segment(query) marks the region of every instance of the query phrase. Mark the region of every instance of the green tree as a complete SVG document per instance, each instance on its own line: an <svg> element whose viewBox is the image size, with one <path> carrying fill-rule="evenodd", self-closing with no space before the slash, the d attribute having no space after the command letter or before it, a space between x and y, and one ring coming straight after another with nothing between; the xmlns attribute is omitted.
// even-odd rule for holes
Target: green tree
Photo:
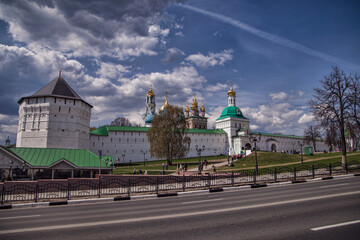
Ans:
<svg viewBox="0 0 360 240"><path fill-rule="evenodd" d="M337 67L333 67L332 72L328 75L324 76L320 82L321 86L314 89L315 93L309 103L316 120L320 122L321 126L325 129L328 129L333 124L339 131L342 154L342 163L344 168L347 165L346 156L345 124L351 115L352 96L351 85L351 75L346 74Z"/></svg>
<svg viewBox="0 0 360 240"><path fill-rule="evenodd" d="M185 135L186 124L185 117L181 108L174 106L170 105L166 105L165 109L161 111L156 115L152 121L152 125L147 134L147 137L150 144L150 153L151 157L160 158L165 158L170 166L174 158L180 158L186 156L189 150L191 141L190 137Z"/></svg>

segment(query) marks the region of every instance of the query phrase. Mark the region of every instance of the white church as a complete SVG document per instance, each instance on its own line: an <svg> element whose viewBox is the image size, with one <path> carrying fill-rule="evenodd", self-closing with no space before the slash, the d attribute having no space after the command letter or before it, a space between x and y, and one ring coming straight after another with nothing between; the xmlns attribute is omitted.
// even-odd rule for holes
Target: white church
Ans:
<svg viewBox="0 0 360 240"><path fill-rule="evenodd" d="M10 148L10 153L24 162L18 163L30 167L36 167L36 163L31 164L25 160L30 159L28 152L37 150L40 155L39 151L62 149L66 155L66 150L82 150L91 151L94 157L100 153L117 163L130 162L138 162L154 160L150 158L149 150L150 146L146 134L151 126L151 122L156 113L155 93L151 86L145 98L145 110L144 119L146 127L102 126L90 132L90 122L92 105L81 98L62 77L59 71L59 76L31 96L22 97L19 101L19 118L16 148ZM224 154L237 155L245 150L254 149L255 145L260 151L275 151L289 153L297 152L303 149L305 143L303 137L299 136L252 132L250 126L250 119L244 117L239 107L236 106L236 93L231 86L227 94L228 103L215 123L215 129L207 129L207 121L204 104L199 108L196 97L194 97L191 107L187 106L184 111L188 127L185 132L191 139L190 150L187 157L197 156L196 146L203 149L202 156L207 156ZM69 160L65 156L59 160L54 159L38 169L43 169L68 165L64 168L70 168L72 176L76 170L85 169L96 172L97 167L95 162L87 166ZM324 141L317 141L317 151L327 151L328 147ZM2 165L1 157L4 159L4 150L0 148L0 169ZM160 110L166 107L168 100L166 96L166 100Z"/></svg>

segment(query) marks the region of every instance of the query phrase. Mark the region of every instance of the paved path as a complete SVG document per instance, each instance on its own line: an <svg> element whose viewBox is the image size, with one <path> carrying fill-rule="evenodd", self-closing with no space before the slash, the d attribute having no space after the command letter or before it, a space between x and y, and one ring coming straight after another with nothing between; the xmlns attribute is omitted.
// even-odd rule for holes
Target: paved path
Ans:
<svg viewBox="0 0 360 240"><path fill-rule="evenodd" d="M191 175L198 174L198 167L194 167L196 168L191 168L187 170L189 171L180 171L180 173L174 173L170 175L183 175L187 176ZM208 163L208 165L206 166L204 165L203 169L202 174L205 175L210 172L214 172L213 171L212 163ZM221 162L217 163L214 164L215 168L218 169L220 167L228 165L227 159L221 159ZM233 161L236 162L237 160ZM231 162L231 159L230 160Z"/></svg>

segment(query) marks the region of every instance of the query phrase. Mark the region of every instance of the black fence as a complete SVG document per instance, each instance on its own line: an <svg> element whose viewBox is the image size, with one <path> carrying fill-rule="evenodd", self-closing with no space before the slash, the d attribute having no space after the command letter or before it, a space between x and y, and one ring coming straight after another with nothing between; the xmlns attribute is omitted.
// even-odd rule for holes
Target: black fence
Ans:
<svg viewBox="0 0 360 240"><path fill-rule="evenodd" d="M136 193L155 193L173 191L184 191L194 189L202 189L206 188L210 189L217 186L235 186L264 183L287 181L296 181L301 179L328 176L353 172L358 172L360 169L360 162L354 161L343 167L340 163L325 165L326 164L311 165L313 166L303 165L293 167L261 168L256 172L252 170L244 170L228 173L218 173L202 175L198 174L187 176L127 176L129 178L116 176L104 177L97 179L74 179L51 181L17 182L7 182L0 185L0 190L1 204L9 202L22 201L27 202L32 201L36 202L45 200L56 199L72 199L88 197L102 197L114 195L123 196L129 196Z"/></svg>

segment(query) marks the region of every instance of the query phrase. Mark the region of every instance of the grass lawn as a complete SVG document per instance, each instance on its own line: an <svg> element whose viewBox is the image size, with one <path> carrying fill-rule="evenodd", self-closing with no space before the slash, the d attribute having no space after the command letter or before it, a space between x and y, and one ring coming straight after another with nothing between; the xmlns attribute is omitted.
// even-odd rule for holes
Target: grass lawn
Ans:
<svg viewBox="0 0 360 240"><path fill-rule="evenodd" d="M268 152L258 152L258 164L259 168L275 166L289 166L293 168L295 166L300 166L301 156L300 154L288 154ZM310 166L320 164L330 164L341 163L342 156L340 151L333 153L317 153L313 155L307 156L303 155L303 165L307 165ZM245 158L241 159L234 163L235 167L229 167L225 166L218 169L220 171L234 171L244 169L255 169L255 154L253 153ZM347 162L356 161L360 161L360 155L359 151L354 153L347 153Z"/></svg>
<svg viewBox="0 0 360 240"><path fill-rule="evenodd" d="M288 167L300 166L301 154L290 154L267 152L257 152L259 168L268 167L279 167L285 165ZM159 161L152 161L146 162L145 167L143 162L132 163L132 165L125 164L121 164L113 170L113 174L123 175L127 174L131 174L135 168L137 175L140 168L143 172L147 170L149 175L159 175L162 169L162 164L167 162L164 160ZM333 164L341 162L341 152L335 152L333 153L319 153L309 156L303 156L304 165L312 166L312 164L324 164L328 165L329 163ZM234 163L235 167L230 167L224 166L217 169L219 171L228 172L245 169L255 169L255 155L253 152L252 154ZM173 160L173 165L168 167L166 174L171 174L176 172L177 164L184 163L188 163L188 169L193 168L197 168L198 162L198 158L185 158ZM222 162L227 160L226 156L208 156L204 157L201 157L201 160L208 159L209 164ZM347 162L356 161L360 162L360 152L356 152L354 153L347 153Z"/></svg>

